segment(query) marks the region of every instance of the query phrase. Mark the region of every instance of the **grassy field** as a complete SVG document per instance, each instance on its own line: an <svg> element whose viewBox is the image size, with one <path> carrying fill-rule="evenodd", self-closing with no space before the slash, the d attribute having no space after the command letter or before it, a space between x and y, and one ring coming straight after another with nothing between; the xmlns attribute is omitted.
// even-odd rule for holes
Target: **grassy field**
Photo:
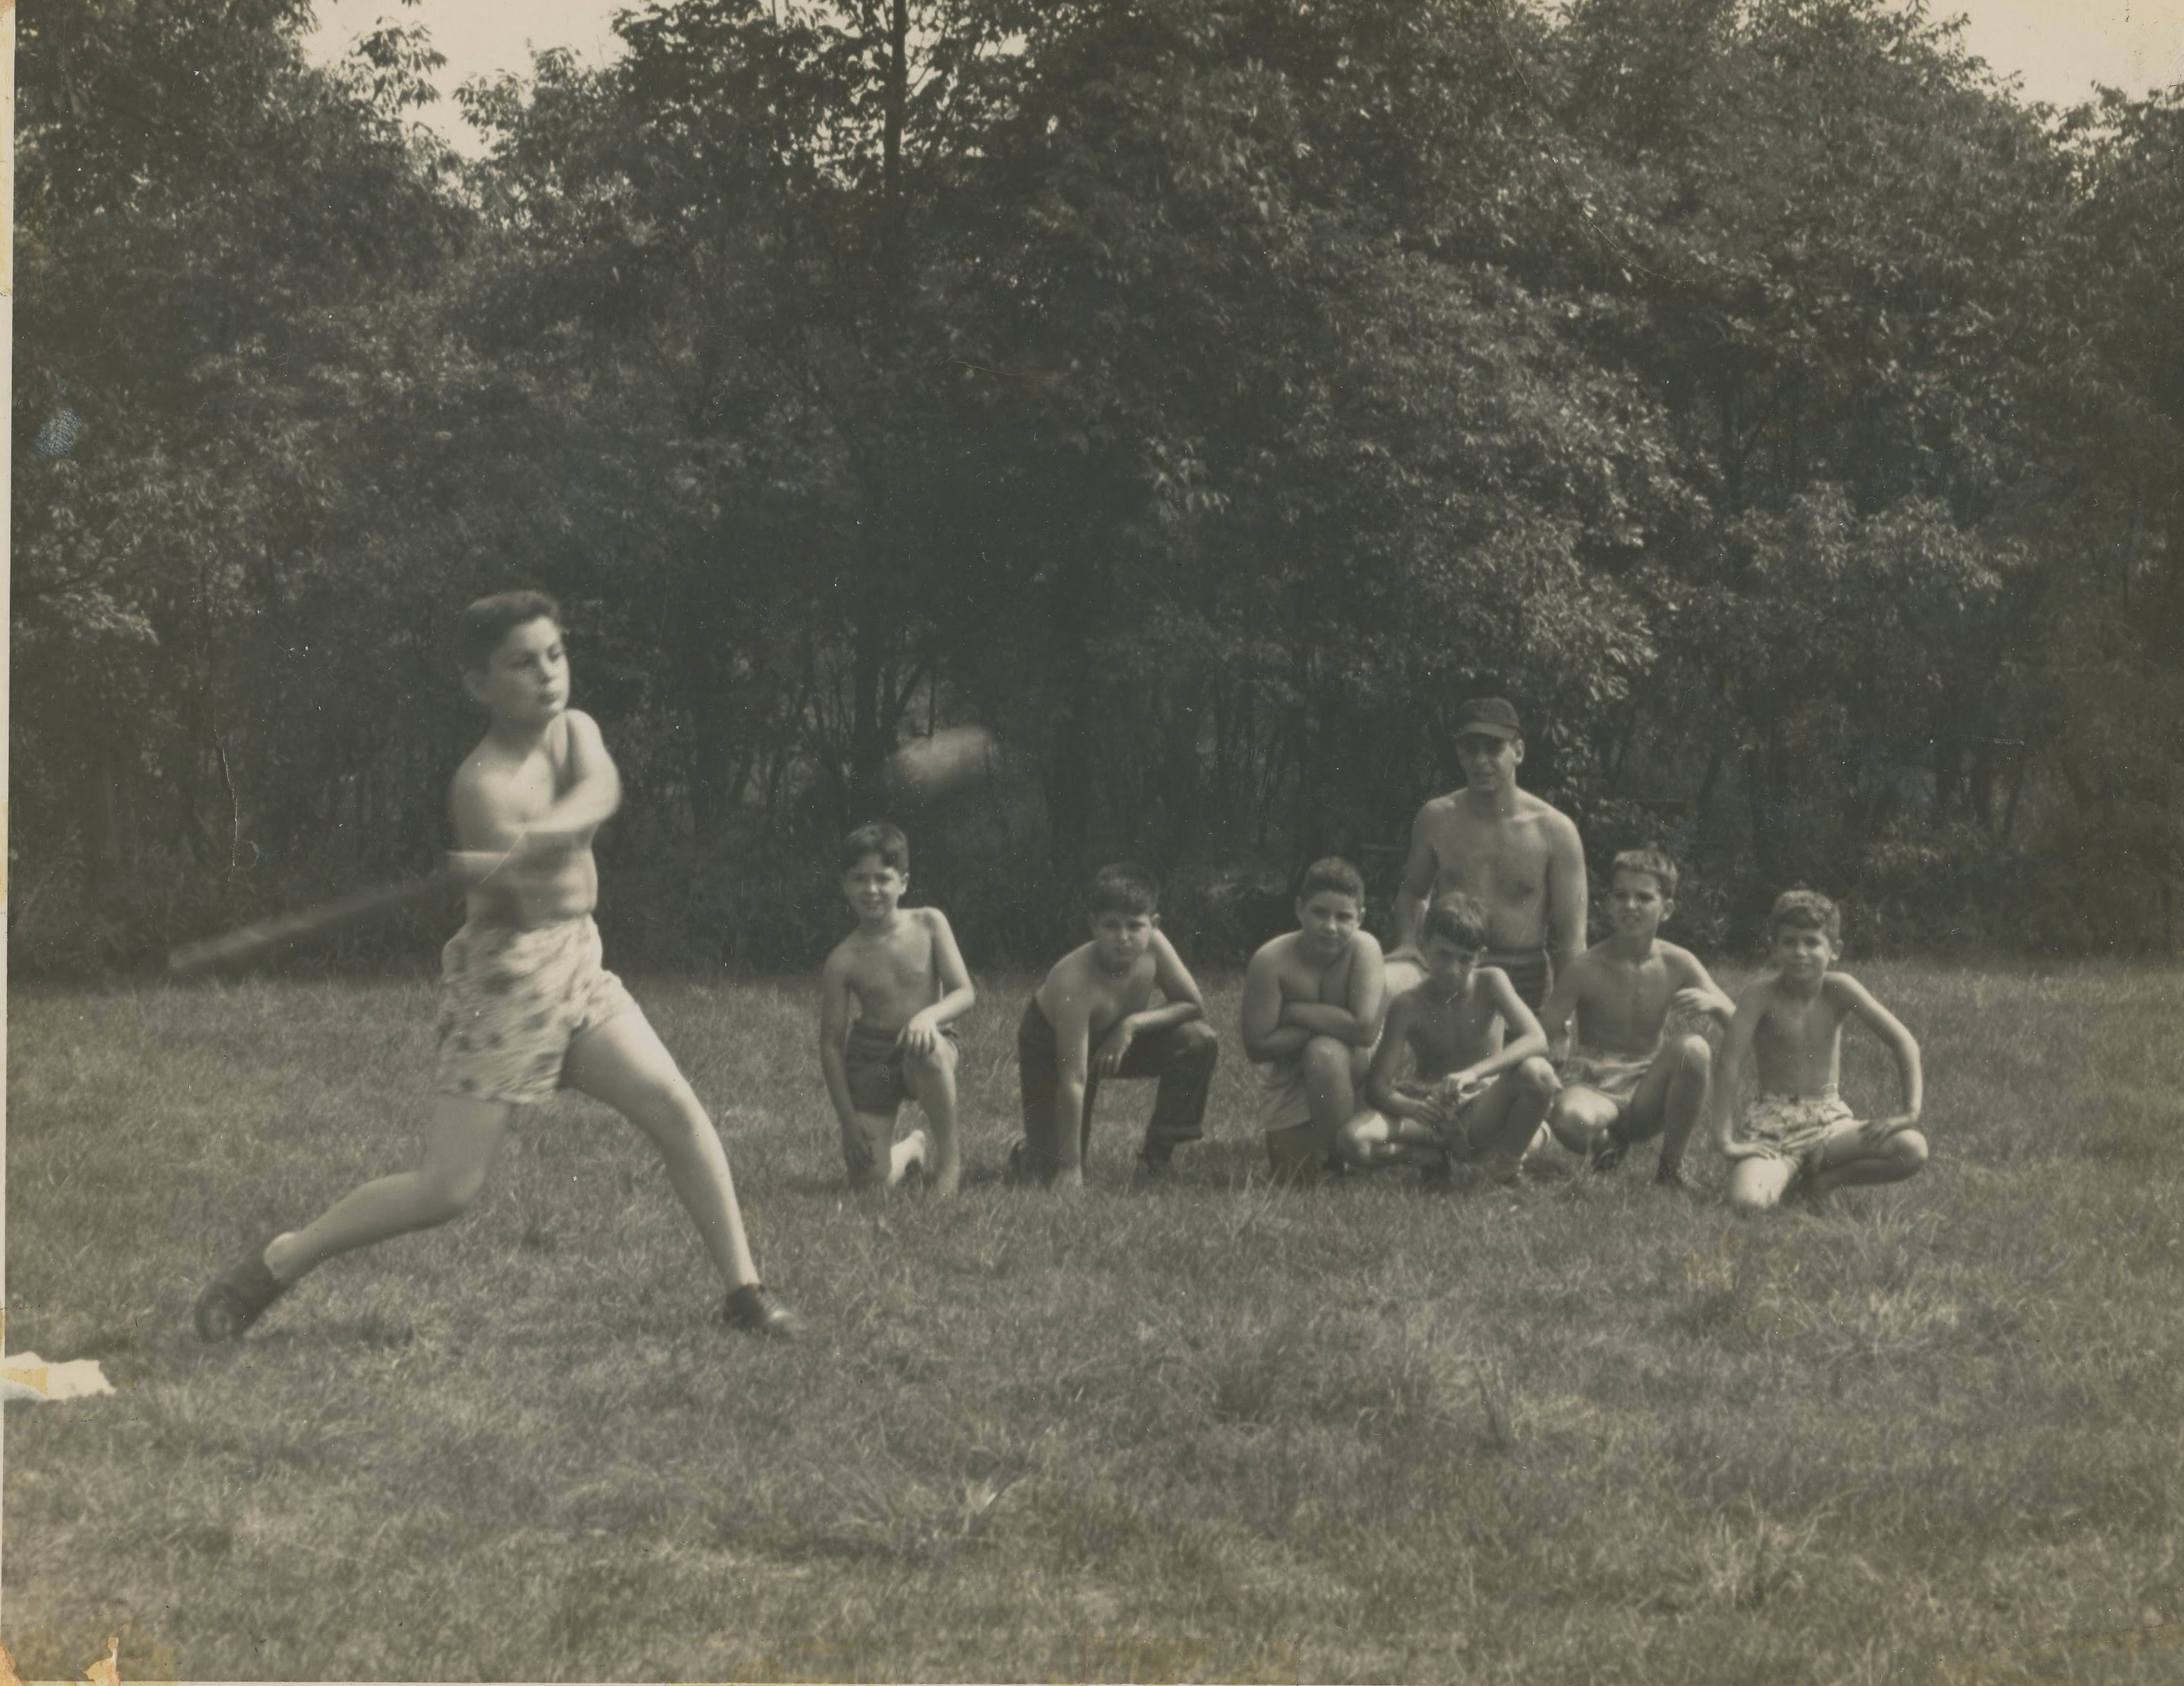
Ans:
<svg viewBox="0 0 2184 1686"><path fill-rule="evenodd" d="M997 1183L1015 1113L1011 1032L1024 980L990 981L963 1043L970 1188L961 1201L848 1199L812 1044L815 990L660 980L638 988L727 1134L762 1268L811 1321L803 1344L766 1347L707 1327L717 1289L640 1138L590 1105L560 1102L529 1121L481 1207L456 1226L327 1266L238 1349L203 1349L187 1328L194 1292L242 1246L414 1153L431 1015L425 985L290 983L13 997L8 1125L8 1348L103 1360L118 1397L10 1412L6 1426L4 1636L26 1675L75 1676L119 1632L124 1675L316 1678L1916 1682L2184 1678L2183 982L2173 970L1965 971L1875 964L1854 968L1923 1039L1935 1164L1910 1186L1841 1197L1829 1214L1740 1221L1719 1201L1720 1162L1696 1153L1705 1199L1657 1193L1646 1150L1612 1180L1548 1173L1518 1194L1423 1192L1406 1172L1304 1195L1266 1188L1228 979L1212 992L1225 1042L1208 1143L1187 1153L1180 1189L1133 1198L1123 1178L1148 1095L1119 1085L1095 1138L1092 1197L1070 1207ZM1852 1102L1887 1090L1876 1050L1853 1037Z"/></svg>

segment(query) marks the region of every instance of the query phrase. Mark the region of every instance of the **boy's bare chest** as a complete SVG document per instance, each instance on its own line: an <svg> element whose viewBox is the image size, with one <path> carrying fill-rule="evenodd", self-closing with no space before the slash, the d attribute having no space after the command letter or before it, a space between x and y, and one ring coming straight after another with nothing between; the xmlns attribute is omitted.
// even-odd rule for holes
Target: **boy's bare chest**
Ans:
<svg viewBox="0 0 2184 1686"><path fill-rule="evenodd" d="M932 941L924 931L914 927L860 946L853 954L850 971L850 983L860 994L894 999L930 993L933 975Z"/></svg>
<svg viewBox="0 0 2184 1686"><path fill-rule="evenodd" d="M1840 1030L1842 1014L1822 996L1807 1001L1777 996L1756 1029L1754 1039L1763 1057L1771 1054L1785 1059L1824 1059L1833 1055Z"/></svg>
<svg viewBox="0 0 2184 1686"><path fill-rule="evenodd" d="M1635 964L1603 963L1595 969L1580 1000L1580 1016L1620 1030L1645 1032L1657 1032L1666 1015L1674 991L1674 982L1664 963L1657 957Z"/></svg>
<svg viewBox="0 0 2184 1686"><path fill-rule="evenodd" d="M1490 1032L1498 1013L1475 989L1462 1000L1445 1005L1435 1004L1415 1020L1411 1031L1412 1050L1422 1067L1438 1071L1468 1063L1486 1050Z"/></svg>
<svg viewBox="0 0 2184 1686"><path fill-rule="evenodd" d="M1346 950L1341 957L1324 966L1314 966L1301 956L1282 968L1279 977L1284 1000L1342 1005L1347 1002L1354 966L1354 950Z"/></svg>

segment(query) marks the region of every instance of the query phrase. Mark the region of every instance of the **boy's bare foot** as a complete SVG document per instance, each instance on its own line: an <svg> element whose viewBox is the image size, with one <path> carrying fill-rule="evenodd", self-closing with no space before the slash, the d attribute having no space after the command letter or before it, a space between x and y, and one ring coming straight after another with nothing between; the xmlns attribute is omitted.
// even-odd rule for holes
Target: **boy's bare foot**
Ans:
<svg viewBox="0 0 2184 1686"><path fill-rule="evenodd" d="M263 1247L214 1279L198 1297L193 1316L196 1330L203 1341L214 1342L239 1339L287 1289L287 1285L275 1277L265 1261Z"/></svg>
<svg viewBox="0 0 2184 1686"><path fill-rule="evenodd" d="M899 1166L896 1181L899 1185L907 1188L924 1187L928 1178L928 1138L922 1127L907 1135L896 1148Z"/></svg>
<svg viewBox="0 0 2184 1686"><path fill-rule="evenodd" d="M728 1292L721 1313L721 1320L730 1327L771 1338L792 1339L801 1333L802 1322L760 1283L751 1283Z"/></svg>

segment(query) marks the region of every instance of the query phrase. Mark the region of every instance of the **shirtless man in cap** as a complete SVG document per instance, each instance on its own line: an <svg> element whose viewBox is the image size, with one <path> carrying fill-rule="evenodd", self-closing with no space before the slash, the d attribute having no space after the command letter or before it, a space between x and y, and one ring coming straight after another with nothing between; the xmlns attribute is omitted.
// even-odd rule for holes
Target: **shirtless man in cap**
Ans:
<svg viewBox="0 0 2184 1686"><path fill-rule="evenodd" d="M1544 801L1518 788L1515 779L1524 747L1513 705L1501 698L1482 698L1463 703L1455 720L1455 747L1467 777L1465 788L1425 802L1414 821L1408 857L1397 902L1397 958L1415 961L1420 921L1429 901L1451 890L1479 897L1490 912L1490 948L1481 962L1507 972L1520 999L1536 1014L1552 981L1548 951L1566 963L1585 950L1588 895L1585 864L1574 822Z"/></svg>

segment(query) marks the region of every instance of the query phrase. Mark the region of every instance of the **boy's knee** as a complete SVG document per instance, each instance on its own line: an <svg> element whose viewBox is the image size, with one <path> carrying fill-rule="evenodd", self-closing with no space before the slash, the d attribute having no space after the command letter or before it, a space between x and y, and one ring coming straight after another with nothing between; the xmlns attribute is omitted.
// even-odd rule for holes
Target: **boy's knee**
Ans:
<svg viewBox="0 0 2184 1686"><path fill-rule="evenodd" d="M1368 1110L1358 1114L1344 1124L1337 1133L1336 1151L1346 1162L1354 1165L1363 1165L1370 1161L1376 1139L1384 1132L1384 1126L1379 1114Z"/></svg>
<svg viewBox="0 0 2184 1686"><path fill-rule="evenodd" d="M922 1052L905 1049L902 1056L906 1071L937 1074L952 1071L956 1063L957 1054L955 1044L950 1038L936 1037L930 1050Z"/></svg>
<svg viewBox="0 0 2184 1686"><path fill-rule="evenodd" d="M1915 1172L1928 1164L1929 1145L1923 1134L1914 1130L1904 1130L1891 1137L1889 1144L1892 1155L1908 1172Z"/></svg>
<svg viewBox="0 0 2184 1686"><path fill-rule="evenodd" d="M460 1217L476 1204L487 1181L482 1167L476 1171L434 1177L426 1180L421 1193L419 1215L427 1227L443 1224Z"/></svg>
<svg viewBox="0 0 2184 1686"><path fill-rule="evenodd" d="M1177 1064L1212 1066L1218 1058L1219 1038L1213 1027L1201 1019L1181 1025L1173 1032L1172 1060Z"/></svg>
<svg viewBox="0 0 2184 1686"><path fill-rule="evenodd" d="M1559 1080L1550 1064L1543 1058L1535 1056L1527 1059L1516 1068L1514 1077L1520 1088L1529 1094L1553 1096L1560 1088Z"/></svg>
<svg viewBox="0 0 2184 1686"><path fill-rule="evenodd" d="M1713 1062L1713 1048L1704 1037L1690 1033L1680 1038L1674 1051L1679 1069L1693 1076L1703 1077L1710 1074Z"/></svg>
<svg viewBox="0 0 2184 1686"><path fill-rule="evenodd" d="M1303 1064L1308 1073L1326 1078L1347 1074L1351 1066L1351 1050L1346 1044L1332 1037L1317 1036L1306 1043L1302 1053Z"/></svg>

